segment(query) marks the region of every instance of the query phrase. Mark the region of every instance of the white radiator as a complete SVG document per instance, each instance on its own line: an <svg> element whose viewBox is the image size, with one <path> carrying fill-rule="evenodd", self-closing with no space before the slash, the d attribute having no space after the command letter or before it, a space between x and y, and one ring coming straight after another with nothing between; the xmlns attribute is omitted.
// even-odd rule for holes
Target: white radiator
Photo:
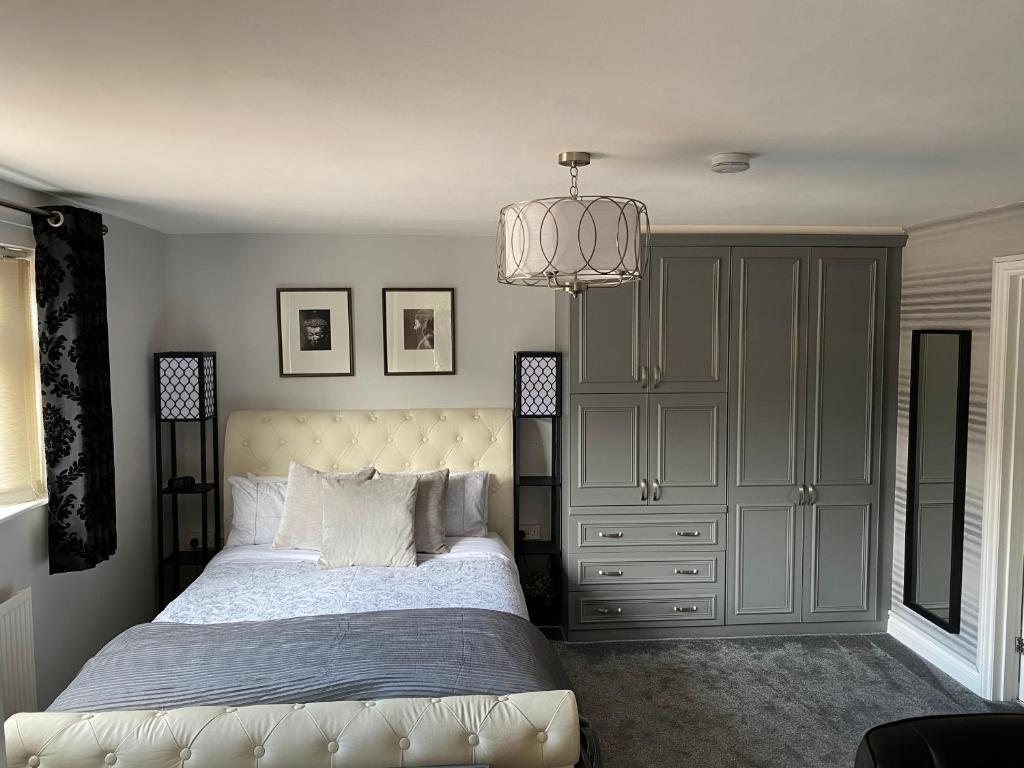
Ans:
<svg viewBox="0 0 1024 768"><path fill-rule="evenodd" d="M5 718L20 712L34 712L37 708L36 681L31 590L27 588L0 605L0 700Z"/></svg>

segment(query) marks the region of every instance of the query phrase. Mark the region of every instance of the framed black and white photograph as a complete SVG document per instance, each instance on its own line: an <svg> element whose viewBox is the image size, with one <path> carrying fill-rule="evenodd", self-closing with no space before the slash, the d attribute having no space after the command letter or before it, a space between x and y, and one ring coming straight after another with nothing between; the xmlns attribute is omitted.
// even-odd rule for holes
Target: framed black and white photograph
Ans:
<svg viewBox="0 0 1024 768"><path fill-rule="evenodd" d="M281 376L349 376L354 374L351 296L350 288L290 288L277 290L279 345L279 372Z"/></svg>
<svg viewBox="0 0 1024 768"><path fill-rule="evenodd" d="M384 346L384 366L386 375L452 375L456 373L455 360L455 309L453 288L384 288L383 294Z"/></svg>

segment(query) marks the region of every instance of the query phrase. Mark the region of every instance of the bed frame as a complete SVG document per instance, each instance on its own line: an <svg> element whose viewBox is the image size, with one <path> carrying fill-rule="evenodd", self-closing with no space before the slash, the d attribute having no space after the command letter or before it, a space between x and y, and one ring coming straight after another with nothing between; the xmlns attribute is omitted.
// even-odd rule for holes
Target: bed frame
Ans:
<svg viewBox="0 0 1024 768"><path fill-rule="evenodd" d="M577 704L571 691L547 691L496 696L459 696L436 699L394 699L375 702L333 702L242 707L192 707L168 711L123 711L100 713L19 713L6 721L8 768L68 768L85 765L149 768L157 766L247 768L268 765L335 768L391 768L395 766L488 765L492 768L571 768L580 757L580 740ZM286 475L292 460L323 470L352 470L371 465L384 472L426 471L446 467L453 471L487 470L490 474L489 529L499 534L510 547L514 544L512 417L509 409L437 409L431 410L319 411L237 411L229 417L225 439L224 475ZM230 530L231 485L224 482L225 531Z"/></svg>
<svg viewBox="0 0 1024 768"><path fill-rule="evenodd" d="M322 471L353 471L370 465L383 472L415 472L447 468L453 471L487 470L490 474L488 528L499 534L510 549L514 546L513 455L512 415L510 409L463 409L259 411L233 411L226 426L224 457L224 531L230 530L231 492L227 477L251 474L286 476L292 460Z"/></svg>

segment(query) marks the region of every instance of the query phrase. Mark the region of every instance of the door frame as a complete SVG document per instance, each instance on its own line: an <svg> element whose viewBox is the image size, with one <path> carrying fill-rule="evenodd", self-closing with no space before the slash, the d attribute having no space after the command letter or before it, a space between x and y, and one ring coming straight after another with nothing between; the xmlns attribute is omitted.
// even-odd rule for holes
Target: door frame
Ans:
<svg viewBox="0 0 1024 768"><path fill-rule="evenodd" d="M992 700L1015 700L1018 695L1021 658L1015 651L1013 639L1021 633L1024 592L1024 504L1019 503L1024 499L1024 403L1020 404L1024 394L1024 254L994 258L993 269L985 457L977 662L982 697Z"/></svg>

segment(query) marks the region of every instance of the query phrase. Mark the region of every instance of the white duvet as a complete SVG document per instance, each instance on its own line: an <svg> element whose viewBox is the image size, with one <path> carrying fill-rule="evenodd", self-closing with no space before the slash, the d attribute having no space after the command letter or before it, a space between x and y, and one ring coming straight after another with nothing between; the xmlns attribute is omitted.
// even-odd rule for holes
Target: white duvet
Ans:
<svg viewBox="0 0 1024 768"><path fill-rule="evenodd" d="M447 538L450 553L439 555L418 554L418 567L349 567L327 570L317 569L318 552L306 550L274 550L268 545L250 545L227 548L215 556L200 577L156 617L155 621L200 624L240 622L384 610L457 607L490 609L528 617L513 556L500 538L493 534L487 537Z"/></svg>

